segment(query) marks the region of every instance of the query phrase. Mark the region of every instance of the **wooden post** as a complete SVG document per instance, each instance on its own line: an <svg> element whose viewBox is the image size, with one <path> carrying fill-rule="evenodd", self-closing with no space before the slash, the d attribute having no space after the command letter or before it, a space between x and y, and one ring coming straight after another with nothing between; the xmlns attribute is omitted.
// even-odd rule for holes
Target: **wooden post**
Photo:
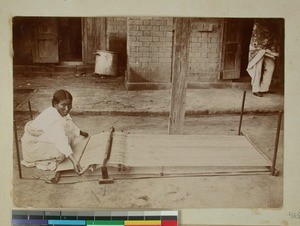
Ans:
<svg viewBox="0 0 300 226"><path fill-rule="evenodd" d="M188 69L190 45L189 46L190 41L191 23L190 18L175 18L175 23L174 44L172 72L172 81L171 102L171 106L169 119L169 123L168 134L182 134L185 114L185 106L186 96L187 82L189 70Z"/></svg>
<svg viewBox="0 0 300 226"><path fill-rule="evenodd" d="M243 94L242 105L240 115L239 127L238 131L238 135L241 135L241 129L242 121L244 112L244 108L246 93L246 91L244 91Z"/></svg>
<svg viewBox="0 0 300 226"><path fill-rule="evenodd" d="M20 152L19 147L18 140L17 127L15 119L13 122L14 124L14 130L15 140L16 146L17 158L18 164L19 178L21 179L23 178L22 173L21 160L20 156Z"/></svg>
<svg viewBox="0 0 300 226"><path fill-rule="evenodd" d="M278 114L277 128L275 140L275 145L273 157L271 170L271 174L274 176L276 172L276 162L277 158L278 146L280 135L281 121L283 112L281 111L279 111Z"/></svg>

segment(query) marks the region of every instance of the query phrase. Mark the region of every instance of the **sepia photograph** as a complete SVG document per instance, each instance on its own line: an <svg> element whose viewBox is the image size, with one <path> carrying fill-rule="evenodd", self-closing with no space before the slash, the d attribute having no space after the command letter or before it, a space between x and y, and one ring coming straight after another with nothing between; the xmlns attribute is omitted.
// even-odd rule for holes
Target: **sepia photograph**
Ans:
<svg viewBox="0 0 300 226"><path fill-rule="evenodd" d="M13 78L13 136L13 205L18 208L111 208L115 209L158 208L281 208L283 204L284 158L284 104L285 20L281 18L242 18L130 16L124 17L66 17L22 16L12 18Z"/></svg>

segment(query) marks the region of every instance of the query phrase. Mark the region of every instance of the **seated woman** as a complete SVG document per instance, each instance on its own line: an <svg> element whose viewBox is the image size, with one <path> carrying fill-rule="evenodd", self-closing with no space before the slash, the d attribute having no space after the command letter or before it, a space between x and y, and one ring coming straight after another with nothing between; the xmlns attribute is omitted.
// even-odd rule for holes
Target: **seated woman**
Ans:
<svg viewBox="0 0 300 226"><path fill-rule="evenodd" d="M69 158L73 164L75 172L79 174L81 170L81 166L75 158L72 149L72 144L75 138L80 136L89 137L88 133L81 131L73 122L69 114L72 107L72 103L73 99L71 94L66 90L59 90L54 93L52 101L52 105L40 113L34 120L30 121L25 125L23 138L21 138L23 159L28 163L34 163L45 160L52 160L58 164L66 158Z"/></svg>

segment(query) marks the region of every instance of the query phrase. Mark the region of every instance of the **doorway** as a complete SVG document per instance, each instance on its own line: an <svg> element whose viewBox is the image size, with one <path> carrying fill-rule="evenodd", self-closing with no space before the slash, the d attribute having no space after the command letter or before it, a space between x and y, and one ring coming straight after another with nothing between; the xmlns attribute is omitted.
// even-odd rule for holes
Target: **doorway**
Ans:
<svg viewBox="0 0 300 226"><path fill-rule="evenodd" d="M276 64L273 76L271 85L271 89L276 90L283 90L284 82L284 20L279 18L268 18L268 23L270 23L274 32L277 36L277 42L279 50L280 55L276 59ZM246 70L248 65L249 47L253 29L254 25L254 20L258 21L261 20L266 20L266 18L262 18L258 19L249 18L247 19L242 19L241 28L241 59L240 78L233 81L244 82L250 82L251 78Z"/></svg>
<svg viewBox="0 0 300 226"><path fill-rule="evenodd" d="M58 45L59 51L59 58L60 62L77 61L82 61L82 33L81 18L75 17L71 17L73 18L59 18L58 21L58 31L59 47Z"/></svg>
<svg viewBox="0 0 300 226"><path fill-rule="evenodd" d="M223 23L222 51L221 70L220 79L225 80L229 80L241 82L248 82L251 80L246 70L247 68L248 62L249 46L253 28L254 20L245 18L242 19L238 18L226 18Z"/></svg>
<svg viewBox="0 0 300 226"><path fill-rule="evenodd" d="M13 20L13 38L14 60L14 64L45 64L67 62L73 61L82 62L83 57L82 56L82 19L78 17L59 17L61 18L53 17L15 17Z"/></svg>
<svg viewBox="0 0 300 226"><path fill-rule="evenodd" d="M242 36L241 53L241 64L240 81L250 81L251 79L251 78L246 70L248 65L249 49L250 42L252 34L254 22L254 19L243 19L241 31Z"/></svg>

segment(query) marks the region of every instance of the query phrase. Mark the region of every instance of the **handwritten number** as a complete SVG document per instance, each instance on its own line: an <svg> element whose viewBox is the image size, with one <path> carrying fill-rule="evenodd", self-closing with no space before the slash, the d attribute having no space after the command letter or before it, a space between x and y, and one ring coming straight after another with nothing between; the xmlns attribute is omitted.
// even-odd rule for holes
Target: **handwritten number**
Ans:
<svg viewBox="0 0 300 226"><path fill-rule="evenodd" d="M300 219L300 212L293 212L289 211L289 217L292 219Z"/></svg>

